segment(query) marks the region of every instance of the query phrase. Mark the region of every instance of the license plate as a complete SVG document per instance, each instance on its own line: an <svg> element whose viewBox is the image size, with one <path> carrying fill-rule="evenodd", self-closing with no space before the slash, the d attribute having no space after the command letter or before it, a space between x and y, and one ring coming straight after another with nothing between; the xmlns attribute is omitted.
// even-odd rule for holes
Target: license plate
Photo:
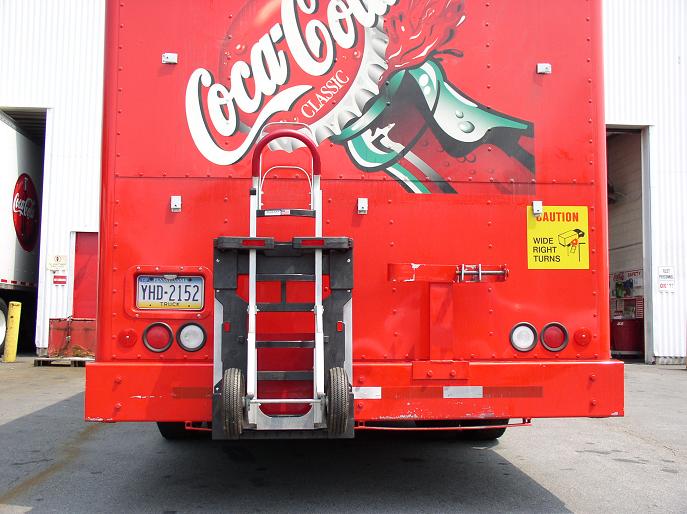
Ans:
<svg viewBox="0 0 687 514"><path fill-rule="evenodd" d="M179 276L174 278L157 275L138 275L137 284L136 307L142 309L201 310L204 306L204 278L200 276Z"/></svg>

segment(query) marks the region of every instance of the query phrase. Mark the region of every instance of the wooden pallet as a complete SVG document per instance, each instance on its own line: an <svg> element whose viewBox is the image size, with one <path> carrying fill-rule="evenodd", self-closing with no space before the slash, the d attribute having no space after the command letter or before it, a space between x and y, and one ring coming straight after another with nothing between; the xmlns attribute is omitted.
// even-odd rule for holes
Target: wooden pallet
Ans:
<svg viewBox="0 0 687 514"><path fill-rule="evenodd" d="M38 357L34 359L34 367L45 366L57 366L84 367L87 362L93 362L95 358L89 357Z"/></svg>

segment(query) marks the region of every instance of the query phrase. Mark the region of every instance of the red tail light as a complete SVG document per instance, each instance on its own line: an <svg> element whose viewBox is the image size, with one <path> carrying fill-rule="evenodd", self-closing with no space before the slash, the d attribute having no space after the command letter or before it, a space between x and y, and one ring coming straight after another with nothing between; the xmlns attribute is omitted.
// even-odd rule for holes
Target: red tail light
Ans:
<svg viewBox="0 0 687 514"><path fill-rule="evenodd" d="M171 345L173 341L173 333L171 328L166 323L158 322L150 325L143 331L143 341L146 347L150 350L157 353L166 351Z"/></svg>
<svg viewBox="0 0 687 514"><path fill-rule="evenodd" d="M567 330L561 323L549 323L542 329L541 338L542 345L549 351L557 352L563 350L567 345L569 339Z"/></svg>
<svg viewBox="0 0 687 514"><path fill-rule="evenodd" d="M241 242L242 246L247 247L265 247L267 242L265 240L257 239L246 239Z"/></svg>
<svg viewBox="0 0 687 514"><path fill-rule="evenodd" d="M301 245L305 247L324 247L324 240L322 239L304 239L301 241Z"/></svg>

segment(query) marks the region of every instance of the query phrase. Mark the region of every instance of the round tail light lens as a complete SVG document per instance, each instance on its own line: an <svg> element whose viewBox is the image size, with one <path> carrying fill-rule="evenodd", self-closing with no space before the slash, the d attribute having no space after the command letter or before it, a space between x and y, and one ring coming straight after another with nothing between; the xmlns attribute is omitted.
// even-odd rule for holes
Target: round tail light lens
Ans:
<svg viewBox="0 0 687 514"><path fill-rule="evenodd" d="M206 339L206 334L203 328L199 325L193 323L189 323L180 328L177 334L177 340L180 346L186 351L193 352L200 350L204 346Z"/></svg>
<svg viewBox="0 0 687 514"><path fill-rule="evenodd" d="M158 322L150 325L143 331L143 341L145 346L150 350L154 352L163 352L169 349L173 341L173 333L171 328L166 323Z"/></svg>
<svg viewBox="0 0 687 514"><path fill-rule="evenodd" d="M567 346L568 340L568 333L566 328L560 323L548 323L543 329L541 333L541 341L543 346L549 351L556 352L563 350Z"/></svg>
<svg viewBox="0 0 687 514"><path fill-rule="evenodd" d="M512 328L510 335L510 342L515 349L521 352L527 352L532 350L536 346L537 334L535 327L528 323L519 323Z"/></svg>

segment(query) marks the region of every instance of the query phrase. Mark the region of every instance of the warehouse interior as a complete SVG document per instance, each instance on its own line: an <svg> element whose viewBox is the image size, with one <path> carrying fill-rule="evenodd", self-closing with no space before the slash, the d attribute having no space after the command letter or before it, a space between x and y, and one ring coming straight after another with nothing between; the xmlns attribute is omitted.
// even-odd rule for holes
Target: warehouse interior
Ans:
<svg viewBox="0 0 687 514"><path fill-rule="evenodd" d="M16 161L19 174L29 172L33 177L38 195L38 211L39 219L42 212L42 191L45 150L46 119L47 115L46 109L26 108L0 107L0 115L22 136L29 139L32 144L26 145L17 145ZM21 310L18 343L18 353L34 353L37 315L37 287L28 287L20 285L15 285L12 290L3 290L3 298L21 303ZM36 243L35 257L36 263L40 262L40 239ZM17 252L24 251L18 247ZM34 281L38 284L38 276Z"/></svg>
<svg viewBox="0 0 687 514"><path fill-rule="evenodd" d="M614 355L622 359L644 358L646 345L645 309L651 289L644 287L645 274L648 270L644 259L643 164L643 135L641 129L626 129L608 128L607 133L609 239L609 251L610 263L609 270L611 333L611 350Z"/></svg>

